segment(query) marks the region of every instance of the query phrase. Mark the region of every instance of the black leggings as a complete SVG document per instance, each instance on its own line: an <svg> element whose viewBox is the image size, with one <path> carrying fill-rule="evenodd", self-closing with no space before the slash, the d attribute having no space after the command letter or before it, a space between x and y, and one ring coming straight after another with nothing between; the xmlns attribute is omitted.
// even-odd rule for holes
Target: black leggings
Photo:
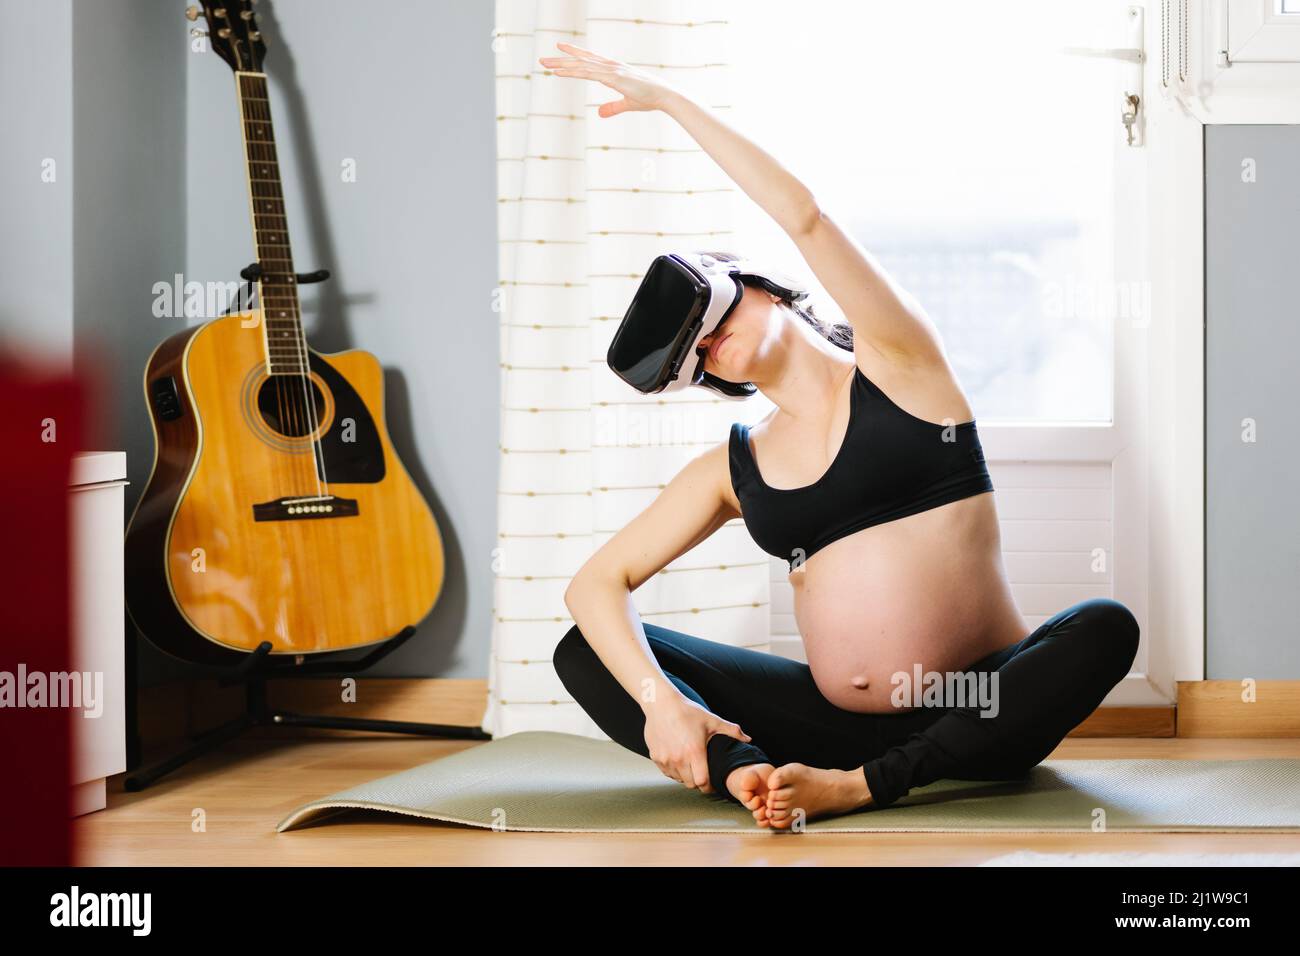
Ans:
<svg viewBox="0 0 1300 956"><path fill-rule="evenodd" d="M848 770L863 766L872 801L868 809L887 808L910 790L944 778L975 780L1008 780L1024 777L1094 710L1131 667L1139 641L1139 625L1127 606L1108 598L1090 598L1056 613L1023 639L964 668L996 692L996 715L985 697L944 698L943 706L929 705L895 713L867 714L843 710L828 702L815 685L807 664L781 656L717 643L652 624L642 624L659 667L685 696L743 728L752 744L715 732L706 743L710 781L715 793L739 804L724 786L729 772L746 764L799 762L813 767ZM648 758L644 712L607 669L574 624L557 645L552 659L562 684L607 735L622 746Z"/></svg>

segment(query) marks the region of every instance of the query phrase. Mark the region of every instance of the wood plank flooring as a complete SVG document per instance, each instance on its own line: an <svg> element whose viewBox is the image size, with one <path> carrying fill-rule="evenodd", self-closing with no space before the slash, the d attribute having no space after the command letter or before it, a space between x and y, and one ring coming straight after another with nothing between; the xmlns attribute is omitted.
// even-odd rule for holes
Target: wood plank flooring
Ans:
<svg viewBox="0 0 1300 956"><path fill-rule="evenodd" d="M757 831L743 834L563 834L497 832L377 813L278 835L274 825L293 808L308 801L481 743L355 735L351 737L243 739L171 774L141 793L125 793L119 776L110 781L107 809L77 819L74 827L80 865L310 865L314 866L395 865L968 865L1020 849L1048 852L1129 851L1162 852L1300 852L1300 833L1294 834L906 834L902 833L806 835ZM1300 739L1066 738L1051 758L1160 757L1227 759L1300 756ZM192 821L201 809L207 830L194 833Z"/></svg>

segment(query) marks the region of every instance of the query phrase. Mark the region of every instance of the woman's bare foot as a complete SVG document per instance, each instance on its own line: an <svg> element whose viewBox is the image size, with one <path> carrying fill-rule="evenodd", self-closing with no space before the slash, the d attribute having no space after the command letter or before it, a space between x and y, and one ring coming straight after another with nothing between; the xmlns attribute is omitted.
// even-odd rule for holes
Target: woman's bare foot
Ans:
<svg viewBox="0 0 1300 956"><path fill-rule="evenodd" d="M726 788L734 796L752 813L759 826L765 828L769 826L767 812L768 777L775 769L771 763L757 763L743 766L731 771L726 780Z"/></svg>
<svg viewBox="0 0 1300 956"><path fill-rule="evenodd" d="M772 771L767 777L767 794L765 811L768 817L769 825L775 829L790 829L798 818L806 822L820 817L854 811L870 804L871 796L862 769L848 771L816 768L799 763L788 763Z"/></svg>

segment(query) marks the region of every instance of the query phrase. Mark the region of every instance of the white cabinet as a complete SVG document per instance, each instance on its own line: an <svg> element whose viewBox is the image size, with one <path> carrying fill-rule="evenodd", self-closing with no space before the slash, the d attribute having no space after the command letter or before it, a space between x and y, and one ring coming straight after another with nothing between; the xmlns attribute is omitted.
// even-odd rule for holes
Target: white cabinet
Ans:
<svg viewBox="0 0 1300 956"><path fill-rule="evenodd" d="M82 693L81 706L70 709L72 728L72 811L75 816L106 807L106 777L126 770L126 691L123 558L123 521L126 466L125 452L89 452L74 456L69 489L71 626L71 672L78 674Z"/></svg>

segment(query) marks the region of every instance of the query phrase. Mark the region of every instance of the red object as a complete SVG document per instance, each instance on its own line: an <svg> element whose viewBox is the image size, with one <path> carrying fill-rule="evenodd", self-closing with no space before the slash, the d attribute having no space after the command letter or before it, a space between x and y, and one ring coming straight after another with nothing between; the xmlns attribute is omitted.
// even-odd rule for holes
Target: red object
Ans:
<svg viewBox="0 0 1300 956"><path fill-rule="evenodd" d="M83 411L81 389L73 378L45 373L0 355L0 443L4 464L0 471L0 511L5 547L0 550L0 594L4 618L0 634L0 668L14 693L24 694L25 688L17 684L20 664L28 674L70 671L69 505L67 489L72 456L82 448ZM0 788L0 865L62 866L73 863L70 831L71 711L64 706L20 707L7 698L0 707L0 769L6 784Z"/></svg>

